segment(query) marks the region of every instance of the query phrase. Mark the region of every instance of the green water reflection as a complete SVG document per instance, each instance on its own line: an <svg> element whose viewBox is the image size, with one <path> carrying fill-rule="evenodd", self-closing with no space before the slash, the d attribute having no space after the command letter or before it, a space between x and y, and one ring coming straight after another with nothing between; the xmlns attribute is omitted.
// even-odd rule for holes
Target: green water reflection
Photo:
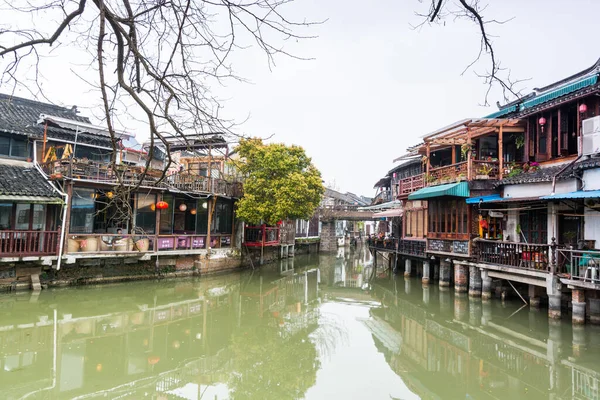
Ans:
<svg viewBox="0 0 600 400"><path fill-rule="evenodd" d="M297 257L254 271L186 280L137 283L43 291L40 295L24 294L0 296L0 398L5 399L324 399L496 399L517 398L550 399L599 399L600 331L594 327L573 328L569 323L549 323L545 312L525 309L517 302L481 302L440 290L434 285L424 288L418 280L390 276L383 268L373 269L371 256L366 251L335 255Z"/></svg>

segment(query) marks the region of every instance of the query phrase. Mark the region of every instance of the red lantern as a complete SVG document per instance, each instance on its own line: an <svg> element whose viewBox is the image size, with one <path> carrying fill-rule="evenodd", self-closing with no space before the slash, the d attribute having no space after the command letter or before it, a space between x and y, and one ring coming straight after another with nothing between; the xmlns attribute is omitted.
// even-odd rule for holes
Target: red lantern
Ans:
<svg viewBox="0 0 600 400"><path fill-rule="evenodd" d="M582 115L583 114L587 112L587 105L583 103L579 107L579 111Z"/></svg>
<svg viewBox="0 0 600 400"><path fill-rule="evenodd" d="M543 127L546 123L546 119L544 117L540 117L538 121L539 125Z"/></svg>
<svg viewBox="0 0 600 400"><path fill-rule="evenodd" d="M158 201L160 202L156 203L156 208L160 210L169 208L168 207L168 203L164 201Z"/></svg>

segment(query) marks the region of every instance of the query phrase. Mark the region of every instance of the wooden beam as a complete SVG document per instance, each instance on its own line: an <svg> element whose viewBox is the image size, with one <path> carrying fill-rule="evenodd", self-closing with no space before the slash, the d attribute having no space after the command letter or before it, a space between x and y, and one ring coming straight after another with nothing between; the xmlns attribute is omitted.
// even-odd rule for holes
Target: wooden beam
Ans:
<svg viewBox="0 0 600 400"><path fill-rule="evenodd" d="M467 168L467 180L470 181L472 180L472 151L468 151ZM470 129L467 129L467 143L471 143L471 149L473 145L472 140L471 133Z"/></svg>
<svg viewBox="0 0 600 400"><path fill-rule="evenodd" d="M426 173L428 177L429 175L430 167L431 163L430 165L431 148L429 147L431 147L429 142L427 142L426 147L426 158L427 156L426 165Z"/></svg>

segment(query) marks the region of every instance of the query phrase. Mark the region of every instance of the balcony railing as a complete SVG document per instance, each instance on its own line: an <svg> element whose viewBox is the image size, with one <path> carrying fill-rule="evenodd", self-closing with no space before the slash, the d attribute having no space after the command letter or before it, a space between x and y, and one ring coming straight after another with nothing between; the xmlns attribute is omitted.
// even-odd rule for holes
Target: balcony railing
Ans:
<svg viewBox="0 0 600 400"><path fill-rule="evenodd" d="M398 184L398 195L402 196L403 195L407 195L416 191L424 187L424 174L420 174L411 177L400 180Z"/></svg>
<svg viewBox="0 0 600 400"><path fill-rule="evenodd" d="M0 257L12 257L17 256L21 257L30 256L46 256L58 254L59 232L55 231L0 231Z"/></svg>
<svg viewBox="0 0 600 400"><path fill-rule="evenodd" d="M558 259L559 263L563 268L560 270L570 275L572 280L579 280L596 284L600 284L600 251L588 250L578 250L558 249Z"/></svg>
<svg viewBox="0 0 600 400"><path fill-rule="evenodd" d="M127 185L134 185L141 181L142 186L170 188L188 192L209 192L227 195L233 197L241 197L243 193L243 185L239 182L232 182L215 177L208 177L184 172L166 176L159 184L158 180L162 177L162 170L148 170L143 178L144 167L139 166L119 165L114 168L109 164L86 160L60 160L46 163L41 165L45 173L55 180L65 178L87 180L109 184L117 184L121 182Z"/></svg>
<svg viewBox="0 0 600 400"><path fill-rule="evenodd" d="M499 161L472 160L472 173L471 175L473 179L481 178L486 179L499 179Z"/></svg>
<svg viewBox="0 0 600 400"><path fill-rule="evenodd" d="M374 249L387 250L395 251L398 247L398 239L392 238L387 239L369 238L371 239L367 239L367 244Z"/></svg>
<svg viewBox="0 0 600 400"><path fill-rule="evenodd" d="M83 234L81 235L69 235L66 242L65 252L68 254L91 254L124 253L124 255L142 253L151 253L163 251L198 250L206 248L207 235L187 235L183 234L163 235L146 235L140 236L136 235L112 234ZM226 248L231 247L232 236L229 234L211 234L210 241L210 248Z"/></svg>
<svg viewBox="0 0 600 400"><path fill-rule="evenodd" d="M264 225L260 226L245 226L245 235L244 244L248 247L275 246L279 245L280 241L279 232L279 227L268 227Z"/></svg>
<svg viewBox="0 0 600 400"><path fill-rule="evenodd" d="M437 185L437 184L454 182L464 180L466 180L468 175L468 162L464 161L466 162L462 162L442 167L432 168L429 170L428 185Z"/></svg>
<svg viewBox="0 0 600 400"><path fill-rule="evenodd" d="M479 261L484 263L531 270L536 270L550 272L551 250L551 246L544 244L532 244L511 242L475 239L475 254Z"/></svg>
<svg viewBox="0 0 600 400"><path fill-rule="evenodd" d="M402 254L407 255L418 257L425 257L426 247L426 240L412 239L402 239L398 241L398 252Z"/></svg>
<svg viewBox="0 0 600 400"><path fill-rule="evenodd" d="M378 193L373 200L373 204L382 203L391 201L391 191L387 190L385 190Z"/></svg>
<svg viewBox="0 0 600 400"><path fill-rule="evenodd" d="M462 181L467 180L470 175L472 179L499 179L499 161L474 160L470 160L442 167L430 168L426 181L428 186ZM469 172L469 168L471 168L471 175Z"/></svg>

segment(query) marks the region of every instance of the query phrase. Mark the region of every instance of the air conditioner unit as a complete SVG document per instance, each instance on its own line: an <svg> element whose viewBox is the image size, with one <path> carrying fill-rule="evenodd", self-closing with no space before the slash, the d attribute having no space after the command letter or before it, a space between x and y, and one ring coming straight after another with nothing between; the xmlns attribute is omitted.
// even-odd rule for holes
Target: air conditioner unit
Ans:
<svg viewBox="0 0 600 400"><path fill-rule="evenodd" d="M592 155L600 153L600 115L592 118L587 119L582 121L582 155Z"/></svg>

